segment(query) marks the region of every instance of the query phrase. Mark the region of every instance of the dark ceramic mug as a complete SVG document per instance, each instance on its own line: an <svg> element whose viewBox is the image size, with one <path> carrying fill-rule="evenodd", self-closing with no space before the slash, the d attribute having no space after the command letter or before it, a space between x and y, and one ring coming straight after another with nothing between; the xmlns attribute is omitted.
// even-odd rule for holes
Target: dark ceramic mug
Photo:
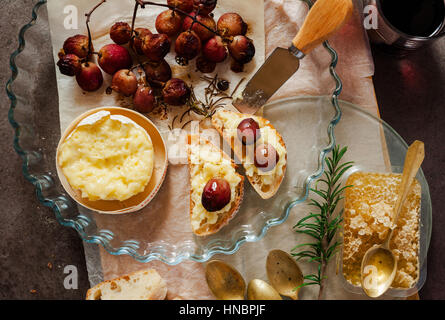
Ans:
<svg viewBox="0 0 445 320"><path fill-rule="evenodd" d="M437 20L437 15L443 15L431 32L423 35L414 35L400 30L401 28L397 28L384 13L384 9L382 6L382 0L364 0L364 4L373 6L371 10L374 10L374 14L377 13L377 28L368 28L368 34L372 42L378 44L385 44L398 49L413 50L430 43L445 35L445 0L444 1L443 10L434 10L434 8L429 8L431 12L435 14ZM400 14L398 17L399 21L403 16L403 8L400 8ZM441 3L436 1L435 5L443 6ZM427 1L422 4L427 6ZM384 0L388 2L392 0Z"/></svg>

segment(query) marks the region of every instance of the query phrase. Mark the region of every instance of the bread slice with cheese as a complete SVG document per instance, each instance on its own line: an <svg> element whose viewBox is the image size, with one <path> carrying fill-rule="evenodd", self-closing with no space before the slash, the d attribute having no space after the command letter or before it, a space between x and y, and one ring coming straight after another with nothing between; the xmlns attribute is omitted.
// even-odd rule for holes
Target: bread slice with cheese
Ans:
<svg viewBox="0 0 445 320"><path fill-rule="evenodd" d="M286 146L281 136L278 132L268 120L262 117L253 115L240 113L221 109L212 118L212 124L224 139L231 147L234 153L244 166L247 178L258 194L264 199L268 199L274 196L278 190L284 178L287 165L287 153ZM274 168L267 172L262 171L256 167L253 159L255 151L255 145L259 145L265 143L267 143L273 146L279 155L279 159ZM237 133L238 126L243 120L248 118L252 118L258 123L261 135L254 145L243 145L239 139Z"/></svg>
<svg viewBox="0 0 445 320"><path fill-rule="evenodd" d="M148 269L132 273L115 279L102 282L87 291L86 300L165 300L167 293L167 288L166 283L156 270L152 269Z"/></svg>
<svg viewBox="0 0 445 320"><path fill-rule="evenodd" d="M209 141L197 135L190 135L188 138L188 155L190 175L190 217L193 232L199 236L207 236L215 233L228 224L238 211L243 198L244 190L244 177L236 172L236 166L232 159L225 154L220 148L218 148ZM213 179L224 179L229 183L231 194L230 201L225 207L218 211L210 212L205 209L202 202L202 197L204 188L208 182Z"/></svg>

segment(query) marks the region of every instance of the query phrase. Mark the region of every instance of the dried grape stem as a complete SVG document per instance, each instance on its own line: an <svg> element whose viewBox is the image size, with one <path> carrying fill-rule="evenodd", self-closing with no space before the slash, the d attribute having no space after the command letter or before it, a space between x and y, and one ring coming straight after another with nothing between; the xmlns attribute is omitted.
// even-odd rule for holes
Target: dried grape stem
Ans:
<svg viewBox="0 0 445 320"><path fill-rule="evenodd" d="M86 23L88 34L88 52L87 57L88 57L93 53L92 50L92 37L90 28L89 24L91 19L91 16L96 9L106 2L106 0L101 0L91 11L85 14L86 18L87 16Z"/></svg>
<svg viewBox="0 0 445 320"><path fill-rule="evenodd" d="M131 40L130 46L133 47L133 37L135 26L135 22L137 14L138 9L140 5L141 4L137 1L136 0L135 5L132 19L131 32L131 37L130 42Z"/></svg>
<svg viewBox="0 0 445 320"><path fill-rule="evenodd" d="M138 64L132 67L140 67L143 71L145 75L145 84L147 80L147 75L145 71L144 65L140 60L135 48L134 47L134 41L135 23L139 6L143 7L140 0L136 0L135 3L132 20L130 38L130 44L129 46L135 54Z"/></svg>

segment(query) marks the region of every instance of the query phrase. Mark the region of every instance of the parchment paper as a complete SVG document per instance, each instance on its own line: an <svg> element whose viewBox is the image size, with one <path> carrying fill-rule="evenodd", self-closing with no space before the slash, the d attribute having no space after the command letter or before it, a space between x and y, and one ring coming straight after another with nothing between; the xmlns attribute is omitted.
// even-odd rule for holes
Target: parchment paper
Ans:
<svg viewBox="0 0 445 320"><path fill-rule="evenodd" d="M337 70L344 84L343 92L340 98L359 105L374 115L378 114L371 77L373 73L373 64L366 35L361 22L361 1L356 1L356 11L353 18L335 35L329 41L339 55ZM160 262L142 264L127 256L113 256L107 253L99 245L99 255L96 246L86 245L86 257L92 286L103 279L110 279L137 270L153 267L167 280L169 291L168 298L197 299L214 299L205 284L203 264L187 261L175 266L169 266ZM297 237L291 228L298 219L307 214L309 207L304 203L293 209L286 223L271 229L262 241L255 243L245 243L237 253L231 256L220 255L214 257L231 263L240 271L247 281L256 278L267 280L265 272L265 260L269 250L277 248L288 251L297 244L305 241L304 237ZM264 0L265 56L277 46L287 47L290 41L298 31L307 12L306 4L295 0ZM331 95L334 85L328 69L330 57L324 48L318 47L301 62L300 70L274 95L273 100L296 95ZM363 128L351 118L349 123L341 123L336 131L337 142L343 145L355 145L348 153L347 160L353 160L364 165L368 164L383 170L385 165L380 133L380 129L376 127ZM79 91L72 100L72 92L66 92L65 88L72 86L71 79L58 74L61 120L62 130L72 118L84 110L96 105L95 101L87 100ZM49 0L48 5L55 54L70 32L56 28L61 20L60 13L63 7L62 3L68 3L73 1ZM330 266L326 299L356 299L364 297L347 293L342 287L339 277L335 277L335 261ZM164 193L167 207L174 204L175 200L186 195L186 176L183 176L184 184L174 185L167 180L162 187L172 191ZM118 15L106 14L106 22L96 20L97 26L91 24L99 43L104 36L99 32L101 25L104 33L114 21L121 20L123 10ZM308 287L301 291L301 299L315 299L319 291L316 287ZM257 11L251 1L233 1L237 6L241 4L247 6L241 12L245 15ZM178 166L170 166L170 175L179 177L186 172ZM262 26L262 15L257 14L252 16L249 22L256 21L258 28ZM138 233L143 231L136 224L131 225L130 217L125 217L125 222ZM312 272L313 264L299 263L305 273ZM178 245L184 240L180 234L169 234L164 228L164 235L177 238ZM91 6L89 1L78 0L79 4ZM178 223L188 223L188 217L183 218ZM174 205L175 210L184 210ZM115 102L107 99L108 104ZM257 47L258 54L261 48Z"/></svg>

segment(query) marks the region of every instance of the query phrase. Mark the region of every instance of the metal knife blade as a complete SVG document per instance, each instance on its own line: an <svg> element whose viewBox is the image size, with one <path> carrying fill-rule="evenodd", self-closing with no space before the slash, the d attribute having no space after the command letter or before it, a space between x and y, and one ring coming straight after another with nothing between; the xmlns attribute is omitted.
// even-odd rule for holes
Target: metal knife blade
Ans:
<svg viewBox="0 0 445 320"><path fill-rule="evenodd" d="M237 99L232 103L240 112L252 114L256 112L260 107L264 105L275 92L299 69L300 59L304 57L304 54L292 46L290 49L276 48L269 56L264 63L247 84L242 94L242 98Z"/></svg>

